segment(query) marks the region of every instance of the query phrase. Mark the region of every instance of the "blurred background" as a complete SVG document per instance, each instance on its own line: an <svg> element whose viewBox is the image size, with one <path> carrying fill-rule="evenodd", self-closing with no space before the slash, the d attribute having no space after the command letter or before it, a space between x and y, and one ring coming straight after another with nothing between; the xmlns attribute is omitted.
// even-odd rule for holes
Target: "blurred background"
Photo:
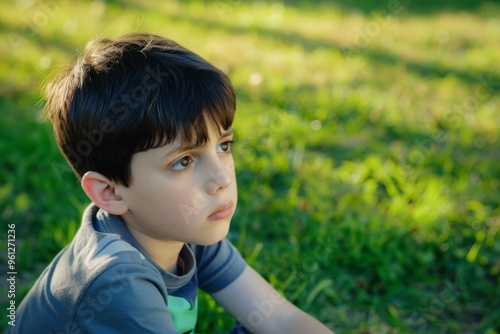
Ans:
<svg viewBox="0 0 500 334"><path fill-rule="evenodd" d="M98 36L114 36L133 31L152 32L171 38L224 70L234 83L238 99L235 152L240 200L229 236L252 266L293 302L339 333L500 333L500 144L500 3L496 1L364 0L342 1L138 1L5 0L0 3L0 190L1 250L0 275L2 279L0 332L6 329L7 225L15 223L17 284L15 293L18 303L53 256L71 240L80 223L81 212L90 203L54 143L51 125L43 120L40 88L46 78L73 61L89 39ZM197 333L225 333L235 322L203 292Z"/></svg>

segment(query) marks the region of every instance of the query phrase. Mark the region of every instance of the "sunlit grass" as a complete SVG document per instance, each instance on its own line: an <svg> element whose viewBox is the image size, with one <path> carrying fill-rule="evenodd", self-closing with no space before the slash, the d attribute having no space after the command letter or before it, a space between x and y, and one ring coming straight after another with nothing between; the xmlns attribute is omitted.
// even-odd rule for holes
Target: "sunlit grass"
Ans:
<svg viewBox="0 0 500 334"><path fill-rule="evenodd" d="M88 200L55 146L49 124L40 123L40 88L45 77L75 59L76 55L94 35L111 36L139 30L165 35L196 52L228 73L236 88L238 99L234 153L238 170L239 202L230 237L248 260L288 298L341 333L375 333L400 332L441 333L499 332L500 245L498 238L500 215L498 136L500 132L499 6L491 2L475 6L466 1L446 4L452 9L427 12L425 3L359 1L355 3L263 2L229 1L204 2L146 1L109 1L50 2L12 1L0 3L0 83L2 119L0 123L0 216L3 222L17 224L21 298L53 255L71 240ZM223 332L229 330L233 322L207 295L202 295L199 332Z"/></svg>

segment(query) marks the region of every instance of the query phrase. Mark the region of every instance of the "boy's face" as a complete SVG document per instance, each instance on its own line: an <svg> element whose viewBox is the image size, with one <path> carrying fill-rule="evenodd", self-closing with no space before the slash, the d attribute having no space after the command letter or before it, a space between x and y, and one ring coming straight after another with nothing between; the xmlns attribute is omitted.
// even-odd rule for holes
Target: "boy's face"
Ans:
<svg viewBox="0 0 500 334"><path fill-rule="evenodd" d="M185 149L181 147L182 142L179 136L172 144L134 154L131 164L133 181L131 186L127 188L122 186L117 187L118 193L127 204L128 210L122 217L129 231L137 238L165 241L177 241L202 245L214 244L226 236L237 204L237 190L233 158L231 152L232 129L224 130L221 136L213 127L209 127L211 136L205 146Z"/></svg>

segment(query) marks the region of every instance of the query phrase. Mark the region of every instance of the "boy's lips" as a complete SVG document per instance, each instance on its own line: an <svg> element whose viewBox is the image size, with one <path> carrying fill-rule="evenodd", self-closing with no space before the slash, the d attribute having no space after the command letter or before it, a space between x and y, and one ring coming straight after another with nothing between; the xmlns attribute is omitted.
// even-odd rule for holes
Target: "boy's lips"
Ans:
<svg viewBox="0 0 500 334"><path fill-rule="evenodd" d="M228 202L220 205L208 216L208 220L214 221L223 219L228 217L232 214L233 210L234 203L231 201Z"/></svg>

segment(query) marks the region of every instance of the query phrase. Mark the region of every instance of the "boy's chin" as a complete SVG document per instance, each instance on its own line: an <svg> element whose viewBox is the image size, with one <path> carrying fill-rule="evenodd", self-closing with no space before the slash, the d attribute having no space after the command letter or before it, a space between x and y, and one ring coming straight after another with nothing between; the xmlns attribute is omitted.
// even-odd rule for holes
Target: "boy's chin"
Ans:
<svg viewBox="0 0 500 334"><path fill-rule="evenodd" d="M222 229L216 233L212 234L214 235L206 236L205 238L201 238L195 242L193 243L200 246L209 246L217 243L227 237L229 230L229 224L227 224L227 228L223 229Z"/></svg>

